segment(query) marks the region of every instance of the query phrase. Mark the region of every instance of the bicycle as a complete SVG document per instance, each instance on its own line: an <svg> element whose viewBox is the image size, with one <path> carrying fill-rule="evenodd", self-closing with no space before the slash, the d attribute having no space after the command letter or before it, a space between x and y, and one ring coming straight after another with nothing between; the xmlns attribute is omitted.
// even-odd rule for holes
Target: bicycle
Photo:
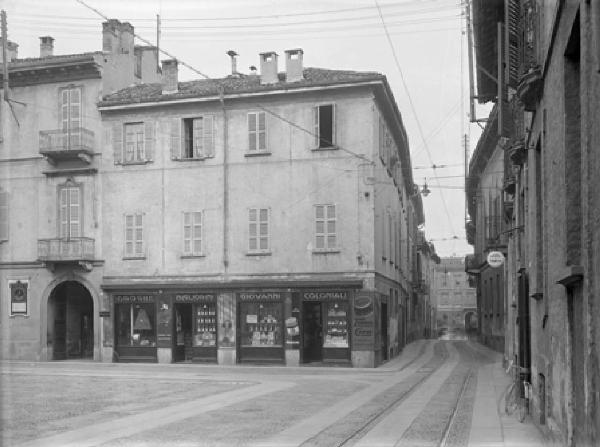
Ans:
<svg viewBox="0 0 600 447"><path fill-rule="evenodd" d="M531 384L527 381L520 378L524 376L523 375L528 373L528 369L515 365L514 366L512 360L507 369L507 374L511 370L515 370L512 383L509 385L505 394L505 414L512 415L518 407L518 418L520 422L524 421L527 414L529 414L529 404L531 396Z"/></svg>
<svg viewBox="0 0 600 447"><path fill-rule="evenodd" d="M523 422L525 418L529 413L529 407L531 395L531 384L526 381L521 381L522 386L523 390L523 394L519 400L519 422Z"/></svg>

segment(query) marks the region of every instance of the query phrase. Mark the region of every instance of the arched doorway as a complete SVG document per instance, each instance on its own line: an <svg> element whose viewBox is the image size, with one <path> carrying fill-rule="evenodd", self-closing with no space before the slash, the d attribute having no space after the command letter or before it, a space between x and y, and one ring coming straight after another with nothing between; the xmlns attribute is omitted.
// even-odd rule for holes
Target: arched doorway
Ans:
<svg viewBox="0 0 600 447"><path fill-rule="evenodd" d="M94 348L93 307L93 300L89 291L80 283L76 281L66 281L56 286L49 296L47 316L47 339L49 350L49 359L55 360L76 359L92 359Z"/></svg>

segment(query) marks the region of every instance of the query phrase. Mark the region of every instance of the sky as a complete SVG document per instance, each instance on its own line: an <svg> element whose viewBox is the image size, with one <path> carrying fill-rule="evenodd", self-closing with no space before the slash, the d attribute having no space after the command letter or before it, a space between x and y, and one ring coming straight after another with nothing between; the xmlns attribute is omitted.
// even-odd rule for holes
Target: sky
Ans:
<svg viewBox="0 0 600 447"><path fill-rule="evenodd" d="M465 239L465 203L464 182L465 134L470 155L482 130L469 122L469 93L465 22L461 0L112 0L81 0L105 16L131 22L139 36L156 43L156 15L161 17L160 47L209 77L222 77L230 74L231 66L227 50L234 50L239 54L237 63L238 71L249 73L249 65L259 66L259 52L275 51L282 57L286 49L303 48L305 67L374 71L386 75L402 115L409 139L414 182L422 187L426 181L431 193L423 198L426 237L433 242L439 256L461 256L473 251ZM102 17L76 0L0 0L0 7L7 12L8 38L19 45L19 58L39 56L39 36L49 35L55 38L54 55L101 50ZM198 74L180 65L180 81L200 78ZM478 119L485 113L478 107Z"/></svg>

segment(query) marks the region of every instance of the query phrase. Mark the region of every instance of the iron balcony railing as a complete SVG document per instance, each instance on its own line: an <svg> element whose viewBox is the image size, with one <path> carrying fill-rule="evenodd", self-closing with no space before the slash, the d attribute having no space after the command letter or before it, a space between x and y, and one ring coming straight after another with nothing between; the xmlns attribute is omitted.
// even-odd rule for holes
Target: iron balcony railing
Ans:
<svg viewBox="0 0 600 447"><path fill-rule="evenodd" d="M66 262L89 261L94 260L95 243L94 239L85 237L76 237L78 238L60 239L62 238L46 239L42 239L38 240L38 258L40 261L53 262Z"/></svg>
<svg viewBox="0 0 600 447"><path fill-rule="evenodd" d="M79 128L48 130L39 132L40 142L39 140L40 149L40 153L51 156L67 155L71 154L86 153L92 154L94 147L94 133L90 130L81 127Z"/></svg>

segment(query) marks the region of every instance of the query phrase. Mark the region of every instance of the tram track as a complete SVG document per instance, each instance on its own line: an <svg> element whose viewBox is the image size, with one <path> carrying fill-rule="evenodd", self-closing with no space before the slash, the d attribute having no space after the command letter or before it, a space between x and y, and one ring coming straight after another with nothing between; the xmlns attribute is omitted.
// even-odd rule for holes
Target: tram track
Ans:
<svg viewBox="0 0 600 447"><path fill-rule="evenodd" d="M354 411L345 418L343 423L337 423L325 428L301 444L302 447L333 446L339 447L352 445L361 438L419 388L421 384L444 365L449 355L444 343L435 343L433 357L404 380L372 398L369 404ZM419 356L409 363L412 364Z"/></svg>

